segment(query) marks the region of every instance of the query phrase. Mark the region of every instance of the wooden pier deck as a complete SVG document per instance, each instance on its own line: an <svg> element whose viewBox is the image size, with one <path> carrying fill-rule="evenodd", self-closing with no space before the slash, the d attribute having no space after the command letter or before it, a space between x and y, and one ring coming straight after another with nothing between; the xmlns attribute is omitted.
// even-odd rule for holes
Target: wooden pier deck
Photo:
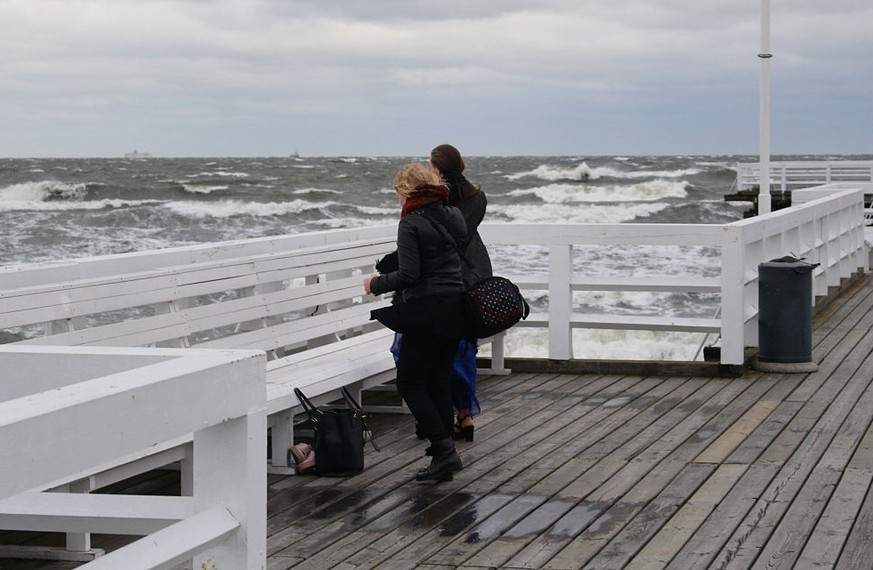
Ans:
<svg viewBox="0 0 873 570"><path fill-rule="evenodd" d="M522 373L481 379L480 391L483 413L477 418L475 442L457 444L466 468L449 484L418 484L411 477L424 463L424 443L415 439L411 417L379 415L373 421L382 452L367 451L365 472L349 479L269 476L268 487L268 569L384 568L390 570L421 568L635 568L873 568L869 539L873 534L873 280L865 277L814 318L813 359L820 367L814 373L778 374L749 371L739 378L659 377ZM0 568L47 568L45 564L0 561ZM75 564L54 562L53 568L73 568Z"/></svg>

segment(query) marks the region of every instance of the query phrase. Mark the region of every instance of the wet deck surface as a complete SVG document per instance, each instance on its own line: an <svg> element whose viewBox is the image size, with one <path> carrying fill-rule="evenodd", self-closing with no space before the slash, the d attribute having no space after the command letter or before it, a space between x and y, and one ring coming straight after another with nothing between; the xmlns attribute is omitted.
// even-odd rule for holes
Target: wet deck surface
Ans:
<svg viewBox="0 0 873 570"><path fill-rule="evenodd" d="M383 568L393 570L408 568L873 568L868 538L873 534L873 357L873 284L867 278L814 318L813 359L820 367L814 373L776 374L750 371L740 378L651 377L531 374L484 378L479 383L483 414L476 418L475 442L457 444L466 468L449 483L423 484L412 481L414 472L426 463L410 417L380 415L373 422L382 453L367 449L365 472L349 479L269 476L268 486L268 552L270 569ZM10 561L0 561L0 568L14 568Z"/></svg>

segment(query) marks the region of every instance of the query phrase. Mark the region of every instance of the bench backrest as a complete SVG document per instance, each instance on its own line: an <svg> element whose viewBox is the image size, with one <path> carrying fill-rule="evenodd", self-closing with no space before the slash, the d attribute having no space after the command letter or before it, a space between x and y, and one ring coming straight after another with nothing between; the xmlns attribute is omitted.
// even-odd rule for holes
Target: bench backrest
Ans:
<svg viewBox="0 0 873 570"><path fill-rule="evenodd" d="M119 274L38 284L10 289L0 289L0 329L19 331L23 335L22 344L243 348L267 350L273 357L362 333L379 326L368 319L375 299L363 294L362 278L373 271L374 261L394 248L394 236L351 242L204 261Z"/></svg>

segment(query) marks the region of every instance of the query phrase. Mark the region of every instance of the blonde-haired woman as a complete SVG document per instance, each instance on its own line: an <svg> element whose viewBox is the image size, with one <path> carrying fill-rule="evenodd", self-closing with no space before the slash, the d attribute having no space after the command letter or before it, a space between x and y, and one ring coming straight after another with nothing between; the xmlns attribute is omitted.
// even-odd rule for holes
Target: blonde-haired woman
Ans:
<svg viewBox="0 0 873 570"><path fill-rule="evenodd" d="M401 218L398 225L397 252L398 262L395 270L365 278L363 287L367 293L377 295L393 291L403 302L372 312L372 316L390 328L403 334L397 361L397 388L418 422L420 432L430 440L431 445L427 452L432 458L430 465L418 471L416 480L449 481L463 466L455 450L453 436L454 415L449 383L452 366L459 340L467 335L461 300L463 288L459 256L452 242L462 243L466 236L466 226L463 216L457 208L448 205L449 191L440 181L439 177L422 164L410 164L401 168L395 177L394 186L401 208Z"/></svg>

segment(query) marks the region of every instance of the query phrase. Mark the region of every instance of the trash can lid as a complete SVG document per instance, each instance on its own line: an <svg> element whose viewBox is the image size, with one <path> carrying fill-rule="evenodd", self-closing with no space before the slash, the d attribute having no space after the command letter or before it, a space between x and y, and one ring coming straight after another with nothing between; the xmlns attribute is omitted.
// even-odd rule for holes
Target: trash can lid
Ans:
<svg viewBox="0 0 873 570"><path fill-rule="evenodd" d="M802 260L789 255L787 255L780 258L770 260L769 263L793 263L802 262Z"/></svg>
<svg viewBox="0 0 873 570"><path fill-rule="evenodd" d="M792 270L798 273L808 273L820 265L819 263L812 264L792 256L783 256L783 257L775 259L760 264L758 269L765 268L775 268L787 270Z"/></svg>

